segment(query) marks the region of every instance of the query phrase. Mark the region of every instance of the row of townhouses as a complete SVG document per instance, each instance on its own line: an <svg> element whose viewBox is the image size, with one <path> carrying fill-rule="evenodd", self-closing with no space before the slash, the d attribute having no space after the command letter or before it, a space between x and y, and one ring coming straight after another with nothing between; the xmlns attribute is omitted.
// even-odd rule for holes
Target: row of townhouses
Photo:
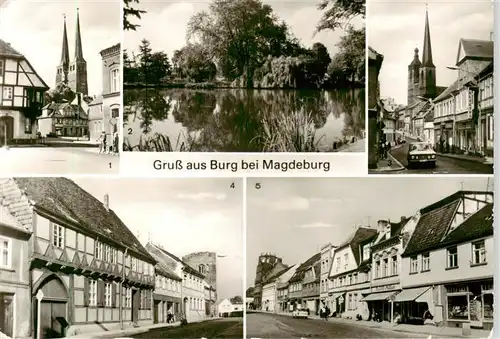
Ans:
<svg viewBox="0 0 500 339"><path fill-rule="evenodd" d="M379 100L380 96L377 92L378 76L384 57L371 48L369 54L369 76L374 78L369 85L369 90L372 94L371 106L376 112L379 133L378 140L383 139L394 142L399 138L409 135L431 143L438 152L445 153L465 154L492 157L494 141L493 122L493 97L494 93L493 74L493 61L494 44L492 39L484 40L461 38L458 43L456 56L450 59L450 66L446 67L457 72L456 80L448 86L436 86L436 69L433 60L428 16L426 12L422 59L420 59L418 47L414 51L413 59L408 66L407 74L408 80L408 96L406 105L392 105L389 98Z"/></svg>
<svg viewBox="0 0 500 339"><path fill-rule="evenodd" d="M267 271L253 289L253 300L252 307L271 312L290 312L299 307L306 308L315 313L322 304L329 307L332 316L347 318L413 324L432 323L439 326L457 327L467 322L472 327L491 330L493 325L493 275L494 271L493 226L493 193L484 191L459 191L428 206L422 208L409 217L401 217L399 221L379 220L376 227L359 227L343 242L338 245L329 244L322 247L321 251L300 265L285 266L277 256L268 254L261 255L258 266L267 266Z"/></svg>
<svg viewBox="0 0 500 339"><path fill-rule="evenodd" d="M56 68L56 86L63 84L70 88L76 95L73 101L61 100L47 102L46 94L50 87L39 75L28 59L7 42L0 40L0 128L0 139L3 143L7 142L24 143L37 140L39 136L46 137L86 137L94 141L104 132L109 136L118 131L119 112L121 107L120 56L120 43L100 51L102 59L102 84L101 95L94 97L88 97L87 72L87 64L84 58L79 20L79 14L77 14L75 48L74 57L70 60L65 18L63 32L62 56L60 63Z"/></svg>
<svg viewBox="0 0 500 339"><path fill-rule="evenodd" d="M202 320L215 314L215 253L201 252L179 258L158 245L150 242L144 247L116 214L109 207L109 195L100 201L67 178L15 178L0 180L0 244L1 248L0 271L0 334L14 338L54 338L115 329L181 320L185 318L188 322Z"/></svg>

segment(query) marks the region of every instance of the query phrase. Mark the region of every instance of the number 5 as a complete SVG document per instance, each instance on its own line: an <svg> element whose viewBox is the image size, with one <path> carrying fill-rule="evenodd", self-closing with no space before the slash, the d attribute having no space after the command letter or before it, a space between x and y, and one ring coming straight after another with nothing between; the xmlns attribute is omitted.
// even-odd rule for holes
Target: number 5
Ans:
<svg viewBox="0 0 500 339"><path fill-rule="evenodd" d="M260 183L256 183L255 186L256 189L261 189L261 184Z"/></svg>

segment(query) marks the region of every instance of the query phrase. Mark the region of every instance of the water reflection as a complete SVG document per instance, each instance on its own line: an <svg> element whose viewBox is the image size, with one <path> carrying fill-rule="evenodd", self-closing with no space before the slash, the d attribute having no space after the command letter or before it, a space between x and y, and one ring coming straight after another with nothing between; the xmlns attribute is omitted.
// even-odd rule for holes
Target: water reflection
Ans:
<svg viewBox="0 0 500 339"><path fill-rule="evenodd" d="M363 138L365 125L364 108L364 90L334 91L276 90L253 90L239 89L206 91L202 90L172 89L163 90L145 89L143 90L125 90L124 96L125 106L125 133L126 143L132 146L139 144L140 139L158 133L166 135L172 144L189 143L191 151L244 152L260 152L265 150L266 121L271 117L307 114L310 118L309 122L314 128L317 151L331 151L334 143L346 138Z"/></svg>

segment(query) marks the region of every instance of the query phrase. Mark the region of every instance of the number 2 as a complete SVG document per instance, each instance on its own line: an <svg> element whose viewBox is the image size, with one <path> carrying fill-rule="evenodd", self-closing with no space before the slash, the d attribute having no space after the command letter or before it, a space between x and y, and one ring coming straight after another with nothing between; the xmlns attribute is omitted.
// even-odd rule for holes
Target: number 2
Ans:
<svg viewBox="0 0 500 339"><path fill-rule="evenodd" d="M128 128L128 135L131 135L133 133L133 129L132 128Z"/></svg>

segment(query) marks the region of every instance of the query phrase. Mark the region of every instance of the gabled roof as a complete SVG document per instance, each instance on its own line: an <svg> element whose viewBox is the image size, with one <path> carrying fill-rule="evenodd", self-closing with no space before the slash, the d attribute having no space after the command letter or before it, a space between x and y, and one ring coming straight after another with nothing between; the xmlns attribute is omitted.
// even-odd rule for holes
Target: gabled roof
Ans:
<svg viewBox="0 0 500 339"><path fill-rule="evenodd" d="M439 201L421 209L419 220L403 254L405 256L428 251L432 249L439 248L455 216L458 207L464 195L478 193L487 193L485 192L459 191L444 198ZM451 231L450 235L454 233ZM460 224L458 228L462 226Z"/></svg>
<svg viewBox="0 0 500 339"><path fill-rule="evenodd" d="M270 275L271 276L266 277L266 282L270 282L278 278L285 273L291 269L295 265L289 266L284 265L286 267L281 270Z"/></svg>
<svg viewBox="0 0 500 339"><path fill-rule="evenodd" d="M457 55L457 65L463 58L475 58L484 59L493 58L494 52L494 42L489 40L483 40L473 39L461 38L459 42L459 47ZM461 47L465 55L460 55ZM460 56L462 58L459 60Z"/></svg>
<svg viewBox="0 0 500 339"><path fill-rule="evenodd" d="M180 277L173 271L167 266L163 263L159 261L158 258L154 258L157 259L158 261L159 262L155 265L155 269L156 273L165 277L178 281L182 281L182 278ZM152 252L151 253L153 257L155 257Z"/></svg>
<svg viewBox="0 0 500 339"><path fill-rule="evenodd" d="M482 208L449 233L441 243L444 246L473 240L493 235L493 203L488 203Z"/></svg>
<svg viewBox="0 0 500 339"><path fill-rule="evenodd" d="M373 250L376 251L375 247L376 248L383 248L385 243L389 243L393 240L401 235L401 231L411 218L406 218L397 223L390 223L391 230L391 234L389 238L385 239L374 245L374 246Z"/></svg>
<svg viewBox="0 0 500 339"><path fill-rule="evenodd" d="M163 248L156 245L150 242L148 245L154 246L156 249L170 257L174 260L180 263L184 266L184 270L185 272L203 279L205 278L205 275L204 275L197 270L195 269L175 255L167 251Z"/></svg>
<svg viewBox="0 0 500 339"><path fill-rule="evenodd" d="M305 273L309 268L316 263L316 262L321 260L321 253L316 253L311 257L301 264L299 266L292 277L291 277L289 281L290 283L297 282L303 280Z"/></svg>
<svg viewBox="0 0 500 339"><path fill-rule="evenodd" d="M337 250L347 246L350 246L354 256L357 265L359 265L360 257L360 244L365 241L377 235L377 230L372 228L363 227L359 227L344 243L339 246Z"/></svg>
<svg viewBox="0 0 500 339"><path fill-rule="evenodd" d="M14 57L18 58L23 57L23 55L12 47L10 44L0 39L0 56L5 57Z"/></svg>
<svg viewBox="0 0 500 339"><path fill-rule="evenodd" d="M438 95L433 101L435 103L446 99L450 97L459 87L460 79L456 79L453 83Z"/></svg>
<svg viewBox="0 0 500 339"><path fill-rule="evenodd" d="M104 204L71 180L63 177L31 177L27 178L17 177L13 180L32 202L36 208L50 215L53 215L74 225L81 228L88 233L94 234L99 237L127 248L129 252L140 254L144 260L153 263L157 263L154 259L146 250L135 236L121 220L111 209L107 209Z"/></svg>

